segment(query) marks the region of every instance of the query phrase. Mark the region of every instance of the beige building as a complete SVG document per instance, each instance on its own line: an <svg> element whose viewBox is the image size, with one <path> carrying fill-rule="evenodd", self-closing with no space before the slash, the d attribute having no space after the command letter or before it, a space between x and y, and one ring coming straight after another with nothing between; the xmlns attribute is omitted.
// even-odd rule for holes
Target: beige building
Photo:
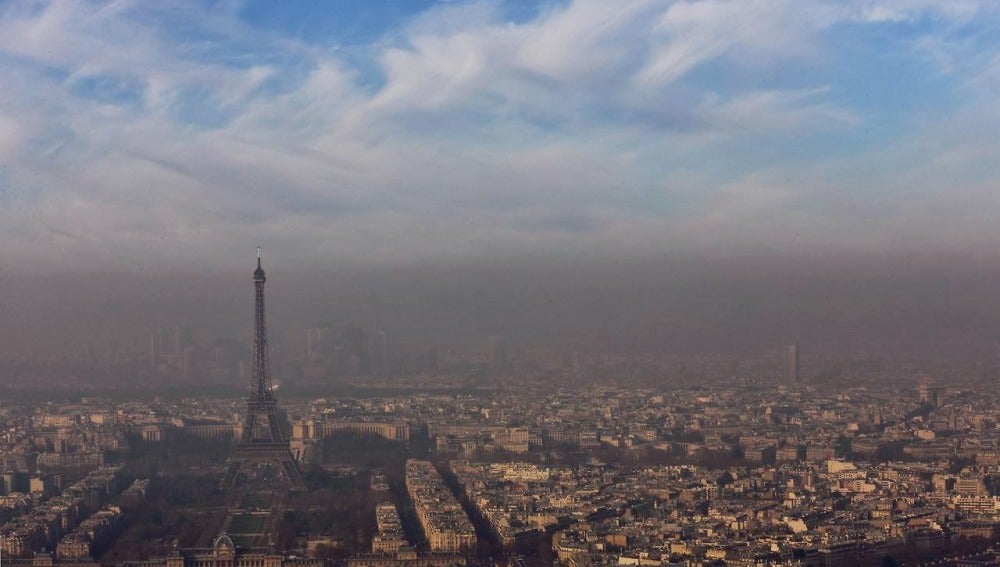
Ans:
<svg viewBox="0 0 1000 567"><path fill-rule="evenodd" d="M263 552L238 550L230 537L224 533L216 537L211 548L182 550L167 557L138 562L122 562L119 567L324 567L324 561L320 559L289 559L282 556Z"/></svg>
<svg viewBox="0 0 1000 567"><path fill-rule="evenodd" d="M425 536L432 552L462 553L474 549L477 541L472 525L461 506L454 497L430 462L410 459L406 464L406 485Z"/></svg>

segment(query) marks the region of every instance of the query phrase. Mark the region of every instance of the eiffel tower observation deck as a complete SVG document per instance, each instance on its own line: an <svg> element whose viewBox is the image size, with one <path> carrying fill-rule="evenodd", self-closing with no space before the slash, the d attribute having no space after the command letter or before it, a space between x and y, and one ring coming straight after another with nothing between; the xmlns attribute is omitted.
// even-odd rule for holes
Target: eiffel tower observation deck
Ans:
<svg viewBox="0 0 1000 567"><path fill-rule="evenodd" d="M282 422L272 387L266 325L264 292L266 276L261 264L260 248L258 248L257 267L253 274L253 281L255 289L255 320L250 387L250 394L246 402L246 412L240 440L233 448L222 483L224 487L234 487L254 475L269 482L268 474L280 474L291 487L300 487L302 483L302 474L298 464L290 450L289 442L282 428Z"/></svg>

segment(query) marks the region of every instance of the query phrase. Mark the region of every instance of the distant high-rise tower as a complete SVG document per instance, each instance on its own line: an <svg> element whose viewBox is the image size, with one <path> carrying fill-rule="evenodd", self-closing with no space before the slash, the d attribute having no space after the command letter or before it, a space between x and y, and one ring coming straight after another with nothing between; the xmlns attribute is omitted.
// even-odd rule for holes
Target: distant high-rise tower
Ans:
<svg viewBox="0 0 1000 567"><path fill-rule="evenodd" d="M506 343L499 336L493 336L489 338L488 349L489 364L495 369L506 369L508 362L508 351Z"/></svg>
<svg viewBox="0 0 1000 567"><path fill-rule="evenodd" d="M435 344L427 349L425 360L425 370L433 372L438 370L439 366L439 360L438 347Z"/></svg>
<svg viewBox="0 0 1000 567"><path fill-rule="evenodd" d="M382 329L378 329L373 338L373 344L371 346L373 351L370 356L372 366L378 374L387 374L389 369L389 338L387 332Z"/></svg>
<svg viewBox="0 0 1000 567"><path fill-rule="evenodd" d="M927 380L921 380L917 389L920 402L926 404L928 404L936 408L940 406L944 391L943 387L930 384Z"/></svg>
<svg viewBox="0 0 1000 567"><path fill-rule="evenodd" d="M325 361L334 351L336 334L333 328L328 326L322 326L306 329L306 350L307 360L312 361Z"/></svg>
<svg viewBox="0 0 1000 567"><path fill-rule="evenodd" d="M289 442L283 431L271 382L264 299L265 273L261 266L260 252L258 248L258 264L253 276L255 288L255 319L250 386L250 395L246 402L246 413L240 441L233 449L223 481L224 486L232 486L237 483L240 472L252 465L271 464L277 466L291 486L299 486L302 482L302 475L298 464L291 452Z"/></svg>
<svg viewBox="0 0 1000 567"><path fill-rule="evenodd" d="M799 382L799 353L797 344L784 345L783 352L783 373L782 378L784 384L793 384Z"/></svg>

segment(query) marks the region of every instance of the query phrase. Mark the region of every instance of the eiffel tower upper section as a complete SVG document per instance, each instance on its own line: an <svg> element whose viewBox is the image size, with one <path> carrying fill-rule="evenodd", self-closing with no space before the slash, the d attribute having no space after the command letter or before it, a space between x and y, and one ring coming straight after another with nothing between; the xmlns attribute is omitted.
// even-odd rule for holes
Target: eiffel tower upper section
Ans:
<svg viewBox="0 0 1000 567"><path fill-rule="evenodd" d="M252 354L252 361L250 401L261 402L274 400L270 374L270 363L267 339L267 326L265 312L265 296L264 291L266 280L266 276L261 264L260 250L258 247L257 267L253 274L253 280L255 288L255 321Z"/></svg>

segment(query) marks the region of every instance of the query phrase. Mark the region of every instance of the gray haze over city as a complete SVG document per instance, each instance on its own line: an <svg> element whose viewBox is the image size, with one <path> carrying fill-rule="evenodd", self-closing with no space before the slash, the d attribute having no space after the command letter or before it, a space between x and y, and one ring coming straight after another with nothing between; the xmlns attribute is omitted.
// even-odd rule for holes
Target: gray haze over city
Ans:
<svg viewBox="0 0 1000 567"><path fill-rule="evenodd" d="M920 258L892 255L865 258L824 256L800 257L753 256L725 259L651 257L647 259L577 258L556 257L533 261L491 256L447 263L418 262L398 267L322 269L297 269L293 260L265 253L270 275L272 328L289 335L313 326L350 323L392 329L396 344L477 343L497 335L512 343L606 349L610 352L687 353L731 355L761 352L793 339L808 345L811 351L832 354L909 355L928 352L985 355L996 350L1000 327L1000 304L993 284L1000 273L988 260ZM0 300L2 352L8 356L50 356L111 348L147 349L147 335L160 325L202 328L220 336L245 337L249 334L249 288L246 272L162 270L152 265L148 270L116 273L81 272L39 275L0 274L4 295ZM243 257L253 266L253 248Z"/></svg>

